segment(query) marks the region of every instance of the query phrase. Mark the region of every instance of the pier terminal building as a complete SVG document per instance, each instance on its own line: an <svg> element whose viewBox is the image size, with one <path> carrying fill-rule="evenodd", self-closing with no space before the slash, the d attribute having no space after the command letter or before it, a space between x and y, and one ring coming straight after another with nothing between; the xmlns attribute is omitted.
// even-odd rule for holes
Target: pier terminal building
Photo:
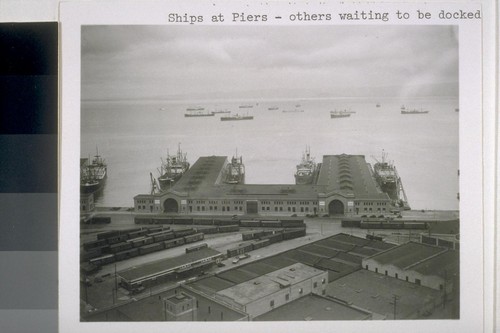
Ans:
<svg viewBox="0 0 500 333"><path fill-rule="evenodd" d="M292 185L244 184L227 184L223 182L224 170L229 162L227 156L214 156L200 157L188 171L170 188L159 193L141 194L134 197L135 213L157 214L218 215L222 216L245 215L275 216L292 215L302 216L311 215L344 215L385 214L392 210L392 202L388 195L381 190L374 177L372 168L363 155L342 155L325 155L311 184Z"/></svg>

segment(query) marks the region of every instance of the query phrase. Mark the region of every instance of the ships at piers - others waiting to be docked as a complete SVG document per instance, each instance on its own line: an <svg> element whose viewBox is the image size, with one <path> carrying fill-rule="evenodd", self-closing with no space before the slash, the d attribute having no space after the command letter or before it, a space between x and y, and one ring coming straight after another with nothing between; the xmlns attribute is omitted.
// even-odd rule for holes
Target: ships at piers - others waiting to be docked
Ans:
<svg viewBox="0 0 500 333"><path fill-rule="evenodd" d="M373 157L376 161L373 167L374 175L377 182L382 192L387 193L390 198L393 202L395 206L408 210L410 209L406 195L403 186L401 179L399 176L395 166L387 160L387 153L382 152L382 157L380 161L374 157Z"/></svg>
<svg viewBox="0 0 500 333"><path fill-rule="evenodd" d="M297 185L304 184L310 184L312 183L318 167L314 160L310 154L310 149L308 146L303 154L301 162L296 166L295 181Z"/></svg>
<svg viewBox="0 0 500 333"><path fill-rule="evenodd" d="M179 144L177 153L174 155L170 155L167 150L167 155L166 160L162 160L162 163L160 171L160 177L158 178L159 186L162 191L169 188L189 169L190 165L187 159L187 154L182 152Z"/></svg>
<svg viewBox="0 0 500 333"><path fill-rule="evenodd" d="M96 150L96 154L90 164L90 158L80 158L80 193L84 194L88 194L97 192L101 190L104 184L107 177L107 165L104 160L99 154L97 147Z"/></svg>

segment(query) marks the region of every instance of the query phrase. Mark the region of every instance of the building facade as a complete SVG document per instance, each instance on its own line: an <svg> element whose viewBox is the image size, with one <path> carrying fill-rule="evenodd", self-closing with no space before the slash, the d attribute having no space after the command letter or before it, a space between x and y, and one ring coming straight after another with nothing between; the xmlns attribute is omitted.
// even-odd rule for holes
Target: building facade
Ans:
<svg viewBox="0 0 500 333"><path fill-rule="evenodd" d="M299 216L316 215L344 215L383 214L388 213L393 209L392 202L387 194L382 192L375 179L371 167L362 155L342 155L325 155L319 169L318 176L312 184L304 185L282 185L226 184L221 181L227 161L227 157L221 156L200 157L196 163L167 191L150 194L141 194L134 197L134 209L137 214L168 214L213 215L227 216L252 214L266 216L295 215Z"/></svg>

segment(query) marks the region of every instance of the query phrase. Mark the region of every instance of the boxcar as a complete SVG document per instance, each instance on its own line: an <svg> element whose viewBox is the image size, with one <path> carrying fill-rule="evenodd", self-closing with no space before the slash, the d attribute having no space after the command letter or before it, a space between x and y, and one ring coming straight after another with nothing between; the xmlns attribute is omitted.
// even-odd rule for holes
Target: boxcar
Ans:
<svg viewBox="0 0 500 333"><path fill-rule="evenodd" d="M162 250L164 249L164 244L162 243L155 243L153 244L145 245L139 248L139 251L140 255L144 255L150 253Z"/></svg>
<svg viewBox="0 0 500 333"><path fill-rule="evenodd" d="M208 245L207 243L203 243L201 244L192 246L185 249L185 252L188 253L197 251L208 247Z"/></svg>
<svg viewBox="0 0 500 333"><path fill-rule="evenodd" d="M221 226L218 226L218 232L221 233L228 232L232 232L239 231L239 225L225 225Z"/></svg>
<svg viewBox="0 0 500 333"><path fill-rule="evenodd" d="M139 255L139 250L138 248L134 248L132 249L131 249L116 253L115 256L116 261L125 260L130 258L135 257Z"/></svg>
<svg viewBox="0 0 500 333"><path fill-rule="evenodd" d="M83 244L83 249L87 251L92 250L90 249L100 248L108 245L106 240L104 239L98 239L98 240L87 242Z"/></svg>
<svg viewBox="0 0 500 333"><path fill-rule="evenodd" d="M197 234L189 235L184 237L184 240L186 244L188 243L192 243L197 241L205 239L204 238L204 234L202 233L195 233Z"/></svg>

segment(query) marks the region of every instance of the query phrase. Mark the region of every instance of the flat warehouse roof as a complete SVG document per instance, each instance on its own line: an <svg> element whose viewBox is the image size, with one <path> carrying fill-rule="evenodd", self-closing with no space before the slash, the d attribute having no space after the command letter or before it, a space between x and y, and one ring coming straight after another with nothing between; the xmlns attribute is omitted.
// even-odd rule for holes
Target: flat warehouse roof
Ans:
<svg viewBox="0 0 500 333"><path fill-rule="evenodd" d="M404 269L409 266L416 264L437 254L446 251L446 249L420 243L408 242L367 258L368 259L378 262L380 264L389 264Z"/></svg>
<svg viewBox="0 0 500 333"><path fill-rule="evenodd" d="M236 285L218 292L218 294L229 297L237 303L243 305L247 304L266 296L274 293L280 290L282 285L293 285L323 273L323 271L300 263L297 263L292 265L266 274L261 276Z"/></svg>
<svg viewBox="0 0 500 333"><path fill-rule="evenodd" d="M371 318L371 313L356 309L351 307L316 295L307 295L277 308L255 318L254 321L279 321L320 320L363 320Z"/></svg>

